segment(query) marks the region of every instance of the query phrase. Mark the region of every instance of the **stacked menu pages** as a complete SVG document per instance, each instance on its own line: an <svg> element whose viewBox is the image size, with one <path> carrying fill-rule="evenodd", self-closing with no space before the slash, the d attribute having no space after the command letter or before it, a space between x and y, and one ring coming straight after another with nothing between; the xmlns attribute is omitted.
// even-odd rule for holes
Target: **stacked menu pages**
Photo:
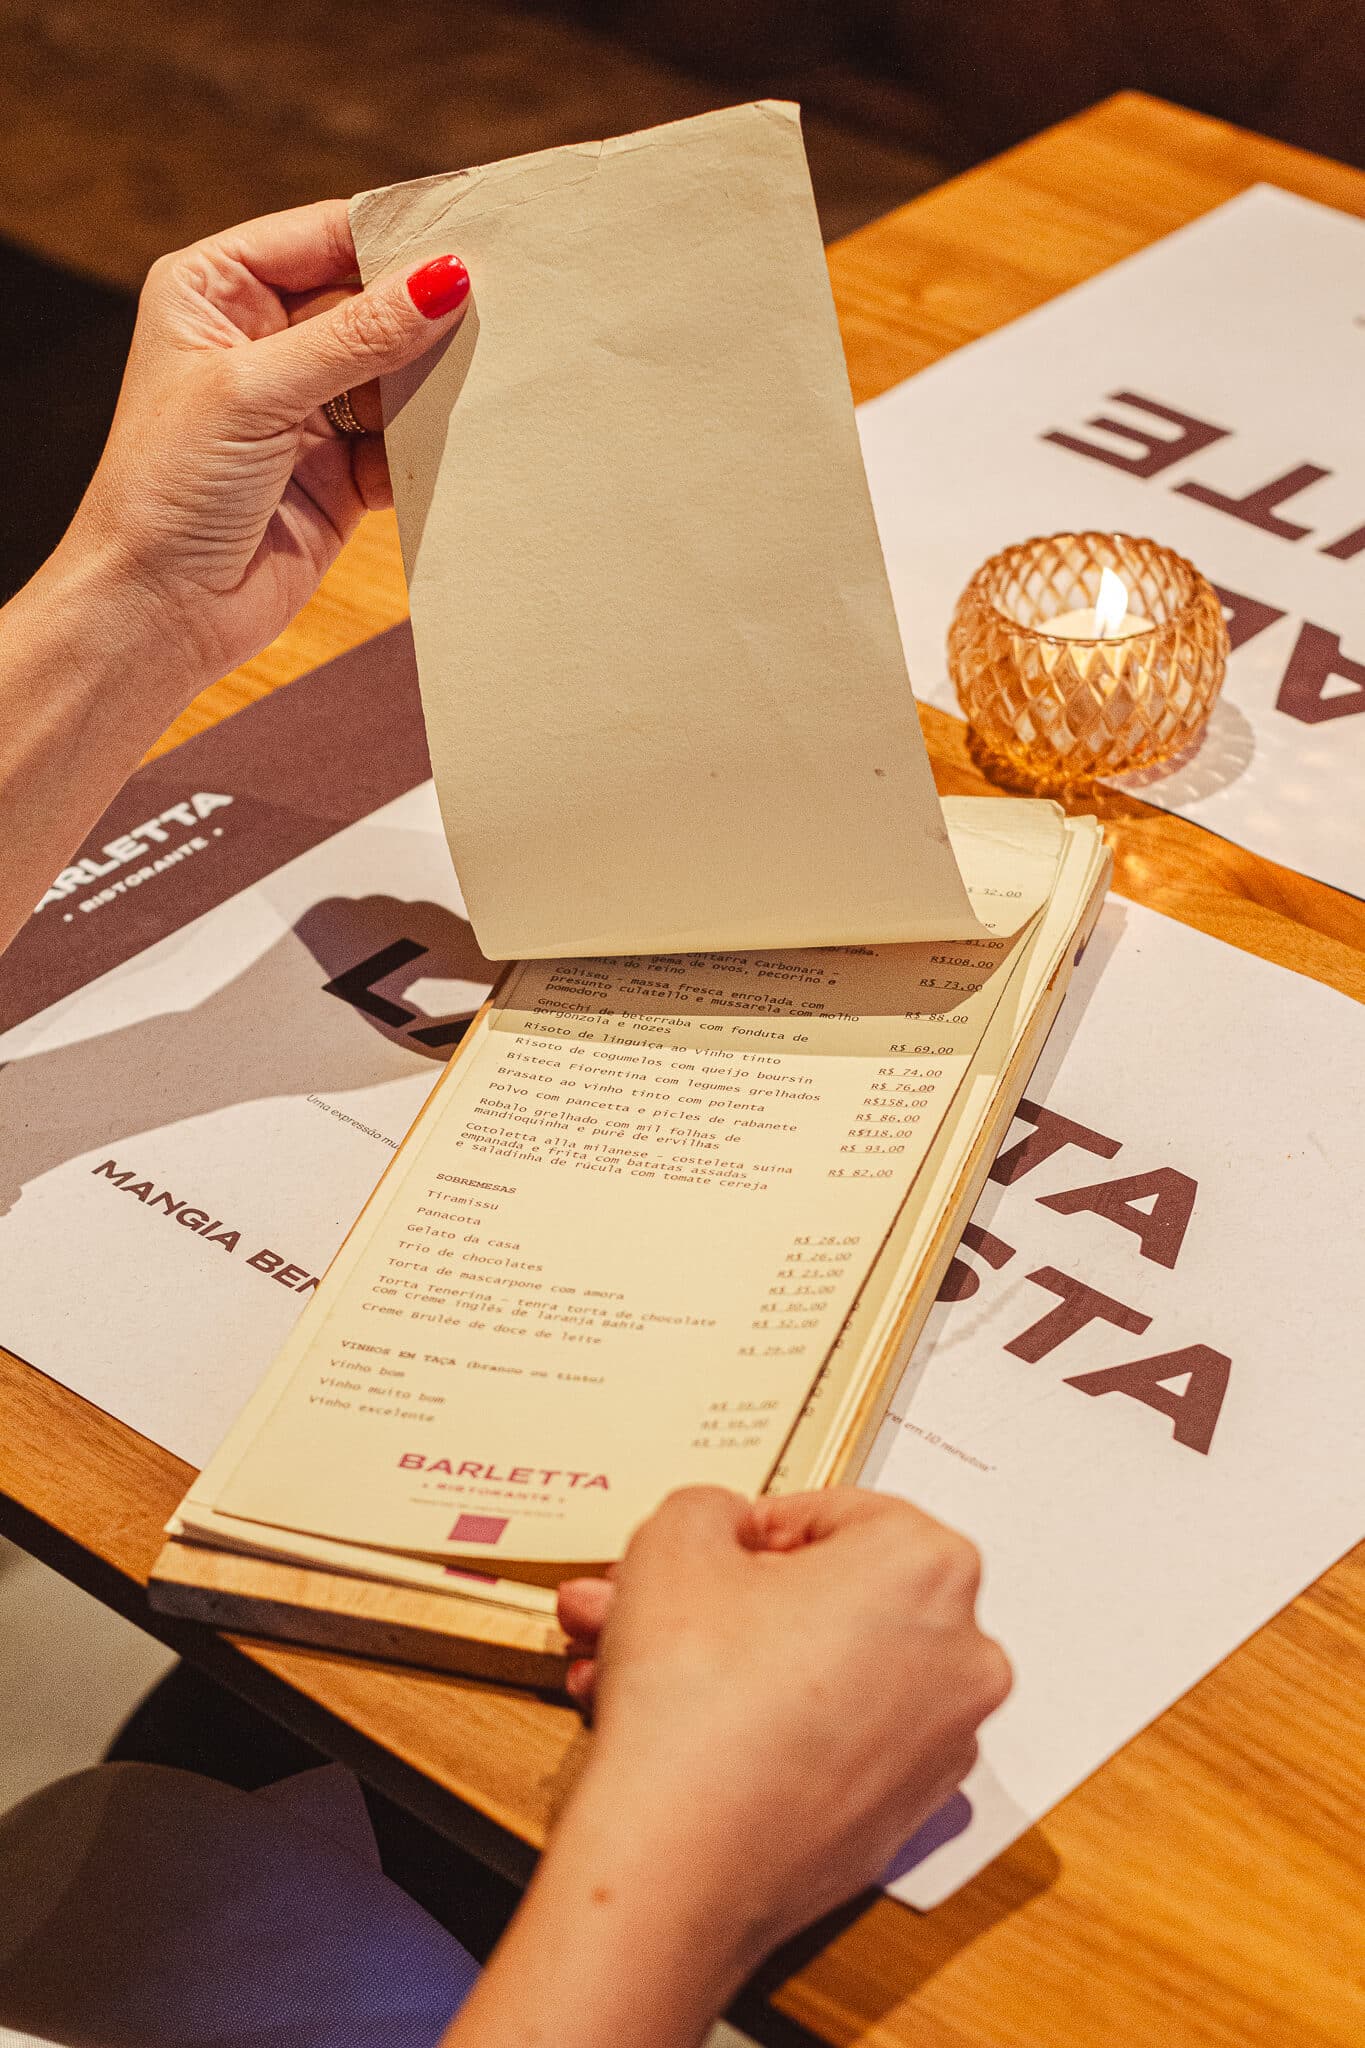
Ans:
<svg viewBox="0 0 1365 2048"><path fill-rule="evenodd" d="M685 1484L794 1489L855 1478L1051 1022L1104 891L1109 859L1096 822L1018 798L937 800L919 727L872 515L795 110L764 103L624 139L361 196L352 213L366 276L459 246L476 281L473 311L440 359L384 389L386 428L436 787L464 896L485 953L514 957L259 1389L175 1516L152 1590L160 1607L246 1629L533 1682L551 1682L565 1648L552 1614L559 1580L609 1565L664 1495Z"/></svg>
<svg viewBox="0 0 1365 2048"><path fill-rule="evenodd" d="M1108 858L1096 824L1022 802L959 799L944 806L985 937L955 943L522 964L510 973L464 1042L257 1394L179 1510L156 1577L158 1605L212 1620L454 1667L548 1683L564 1646L552 1620L554 1584L618 1558L633 1528L674 1487L705 1481L751 1493L855 1478L1065 991L1072 959L1102 897ZM264 1558L297 1568L283 1577L250 1568ZM1042 893L1040 905L1013 931L1018 904Z"/></svg>

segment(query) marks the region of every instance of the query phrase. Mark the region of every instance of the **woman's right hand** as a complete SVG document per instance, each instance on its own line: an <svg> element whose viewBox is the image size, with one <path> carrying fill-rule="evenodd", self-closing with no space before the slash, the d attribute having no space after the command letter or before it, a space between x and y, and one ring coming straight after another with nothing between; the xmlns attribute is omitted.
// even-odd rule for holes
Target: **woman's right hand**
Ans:
<svg viewBox="0 0 1365 2048"><path fill-rule="evenodd" d="M1005 1699L1011 1676L1002 1651L975 1626L979 1563L971 1544L910 1507L879 1495L845 1490L749 1501L718 1489L696 1488L672 1496L638 1531L613 1579L568 1581L560 1590L560 1617L580 1653L570 1688L595 1710L590 1758L563 1811L525 1899L473 1995L445 2037L444 2048L519 2048L553 2034L559 2048L699 2048L710 2025L765 1956L788 1936L876 1880L901 1844L937 1809L972 1766L978 1724Z"/></svg>
<svg viewBox="0 0 1365 2048"><path fill-rule="evenodd" d="M901 1845L950 1795L975 1762L977 1726L1004 1701L1011 1683L1007 1658L975 1623L980 1561L971 1543L906 1504L868 1491L836 1490L749 1502L716 1488L674 1494L638 1531L613 1582L580 1579L561 1587L560 1618L580 1654L570 1689L593 1703L594 1731L584 1790L621 1835L642 1830L658 1855L686 1865L698 1892L750 1930L745 1968L796 1930L874 1882Z"/></svg>

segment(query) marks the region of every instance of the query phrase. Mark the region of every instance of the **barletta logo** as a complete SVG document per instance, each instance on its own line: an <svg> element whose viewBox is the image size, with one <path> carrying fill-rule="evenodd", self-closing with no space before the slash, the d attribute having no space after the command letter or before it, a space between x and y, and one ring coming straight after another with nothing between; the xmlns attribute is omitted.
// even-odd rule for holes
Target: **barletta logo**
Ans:
<svg viewBox="0 0 1365 2048"><path fill-rule="evenodd" d="M412 1451L400 1454L397 1462L400 1469L423 1471L428 1474L456 1478L470 1478L505 1484L546 1487L557 1484L570 1488L610 1490L608 1475L589 1471L525 1466L501 1467L493 1462L463 1460L457 1464L448 1457L432 1458L421 1452Z"/></svg>
<svg viewBox="0 0 1365 2048"><path fill-rule="evenodd" d="M500 1540L508 1524L509 1518L468 1513L460 1513L450 1532L449 1541L453 1542L492 1545Z"/></svg>
<svg viewBox="0 0 1365 2048"><path fill-rule="evenodd" d="M227 793L197 792L116 836L62 871L37 905L35 914L145 856L148 863L79 905L83 912L94 908L128 888L135 887L194 852L207 850L207 841L198 836L171 845L172 830L179 825L193 833L198 823L218 809L231 805L233 797Z"/></svg>
<svg viewBox="0 0 1365 2048"><path fill-rule="evenodd" d="M410 630L405 622L262 699L136 771L57 877L10 947L0 982L0 1031L6 1031L142 953L431 779ZM334 979L394 939L394 931L356 905L349 920L366 925L358 943L341 946L335 905L322 907L327 943L316 955ZM409 982L427 974L486 983L493 975L452 971L443 956L402 970ZM397 925L405 938L438 953L430 917L423 926ZM415 1013L409 1022L425 1032L443 1023L452 1041L458 1017L443 1020ZM436 1059L450 1047L409 1040ZM471 935L461 957L474 962ZM469 931L452 912L449 926Z"/></svg>

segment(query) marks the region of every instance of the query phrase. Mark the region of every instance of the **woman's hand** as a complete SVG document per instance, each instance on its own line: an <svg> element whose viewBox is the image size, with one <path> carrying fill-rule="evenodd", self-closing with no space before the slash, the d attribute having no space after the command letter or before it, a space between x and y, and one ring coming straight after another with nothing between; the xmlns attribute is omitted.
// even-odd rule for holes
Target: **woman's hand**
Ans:
<svg viewBox="0 0 1365 2048"><path fill-rule="evenodd" d="M338 434L319 409L325 402L405 366L452 331L467 304L470 278L453 255L359 290L346 204L336 199L250 222L158 260L144 285L129 361L109 442L67 543L109 561L175 639L196 688L243 661L272 641L302 606L366 508L391 502L382 442L375 434L352 440ZM360 400L364 425L378 427L377 397Z"/></svg>
<svg viewBox="0 0 1365 2048"><path fill-rule="evenodd" d="M246 224L160 260L148 276L110 441L75 519L52 557L0 613L0 814L8 853L0 866L0 951L7 944L148 748L202 688L270 643L302 606L366 508L389 500L383 444L372 432L354 440L337 434L319 408L351 389L364 427L379 426L374 379L409 364L451 333L469 296L469 276L453 255L358 290L346 204L328 201Z"/></svg>
<svg viewBox="0 0 1365 2048"><path fill-rule="evenodd" d="M869 1884L972 1767L978 1724L1004 1700L1011 1680L1004 1655L973 1619L979 1567L973 1546L907 1505L866 1492L840 1491L748 1502L717 1489L675 1494L638 1532L612 1582L582 1579L560 1587L560 1618L581 1653L571 1689L595 1706L590 1756L524 1903L487 1972L446 2038L450 2048L521 2048L550 2027L560 2048L689 2048L773 1946Z"/></svg>
<svg viewBox="0 0 1365 2048"><path fill-rule="evenodd" d="M742 1889L771 1946L874 1881L901 1845L948 1797L975 1762L977 1726L1005 1699L1011 1680L1005 1655L975 1624L980 1559L969 1542L908 1505L868 1491L834 1490L746 1502L721 1490L695 1489L674 1496L637 1532L613 1585L587 1579L561 1587L561 1620L583 1658L571 1673L570 1691L594 1704L594 1774L629 1826L632 1802L673 1809L680 1837Z"/></svg>

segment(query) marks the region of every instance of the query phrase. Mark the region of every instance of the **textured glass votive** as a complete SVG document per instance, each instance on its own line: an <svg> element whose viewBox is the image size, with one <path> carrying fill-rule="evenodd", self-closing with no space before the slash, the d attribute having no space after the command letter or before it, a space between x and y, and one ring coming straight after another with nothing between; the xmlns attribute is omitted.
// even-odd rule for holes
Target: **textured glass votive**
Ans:
<svg viewBox="0 0 1365 2048"><path fill-rule="evenodd" d="M1199 735L1222 686L1228 649L1227 631L1217 593L1188 560L1150 539L1086 531L1036 538L1007 549L981 565L959 600L948 634L948 668L970 728L969 748L979 768L997 783L1048 795L1079 791L1099 778L1153 765L1180 753ZM1106 570L1120 578L1127 594L1127 615L1107 633L1094 630L1091 618Z"/></svg>

